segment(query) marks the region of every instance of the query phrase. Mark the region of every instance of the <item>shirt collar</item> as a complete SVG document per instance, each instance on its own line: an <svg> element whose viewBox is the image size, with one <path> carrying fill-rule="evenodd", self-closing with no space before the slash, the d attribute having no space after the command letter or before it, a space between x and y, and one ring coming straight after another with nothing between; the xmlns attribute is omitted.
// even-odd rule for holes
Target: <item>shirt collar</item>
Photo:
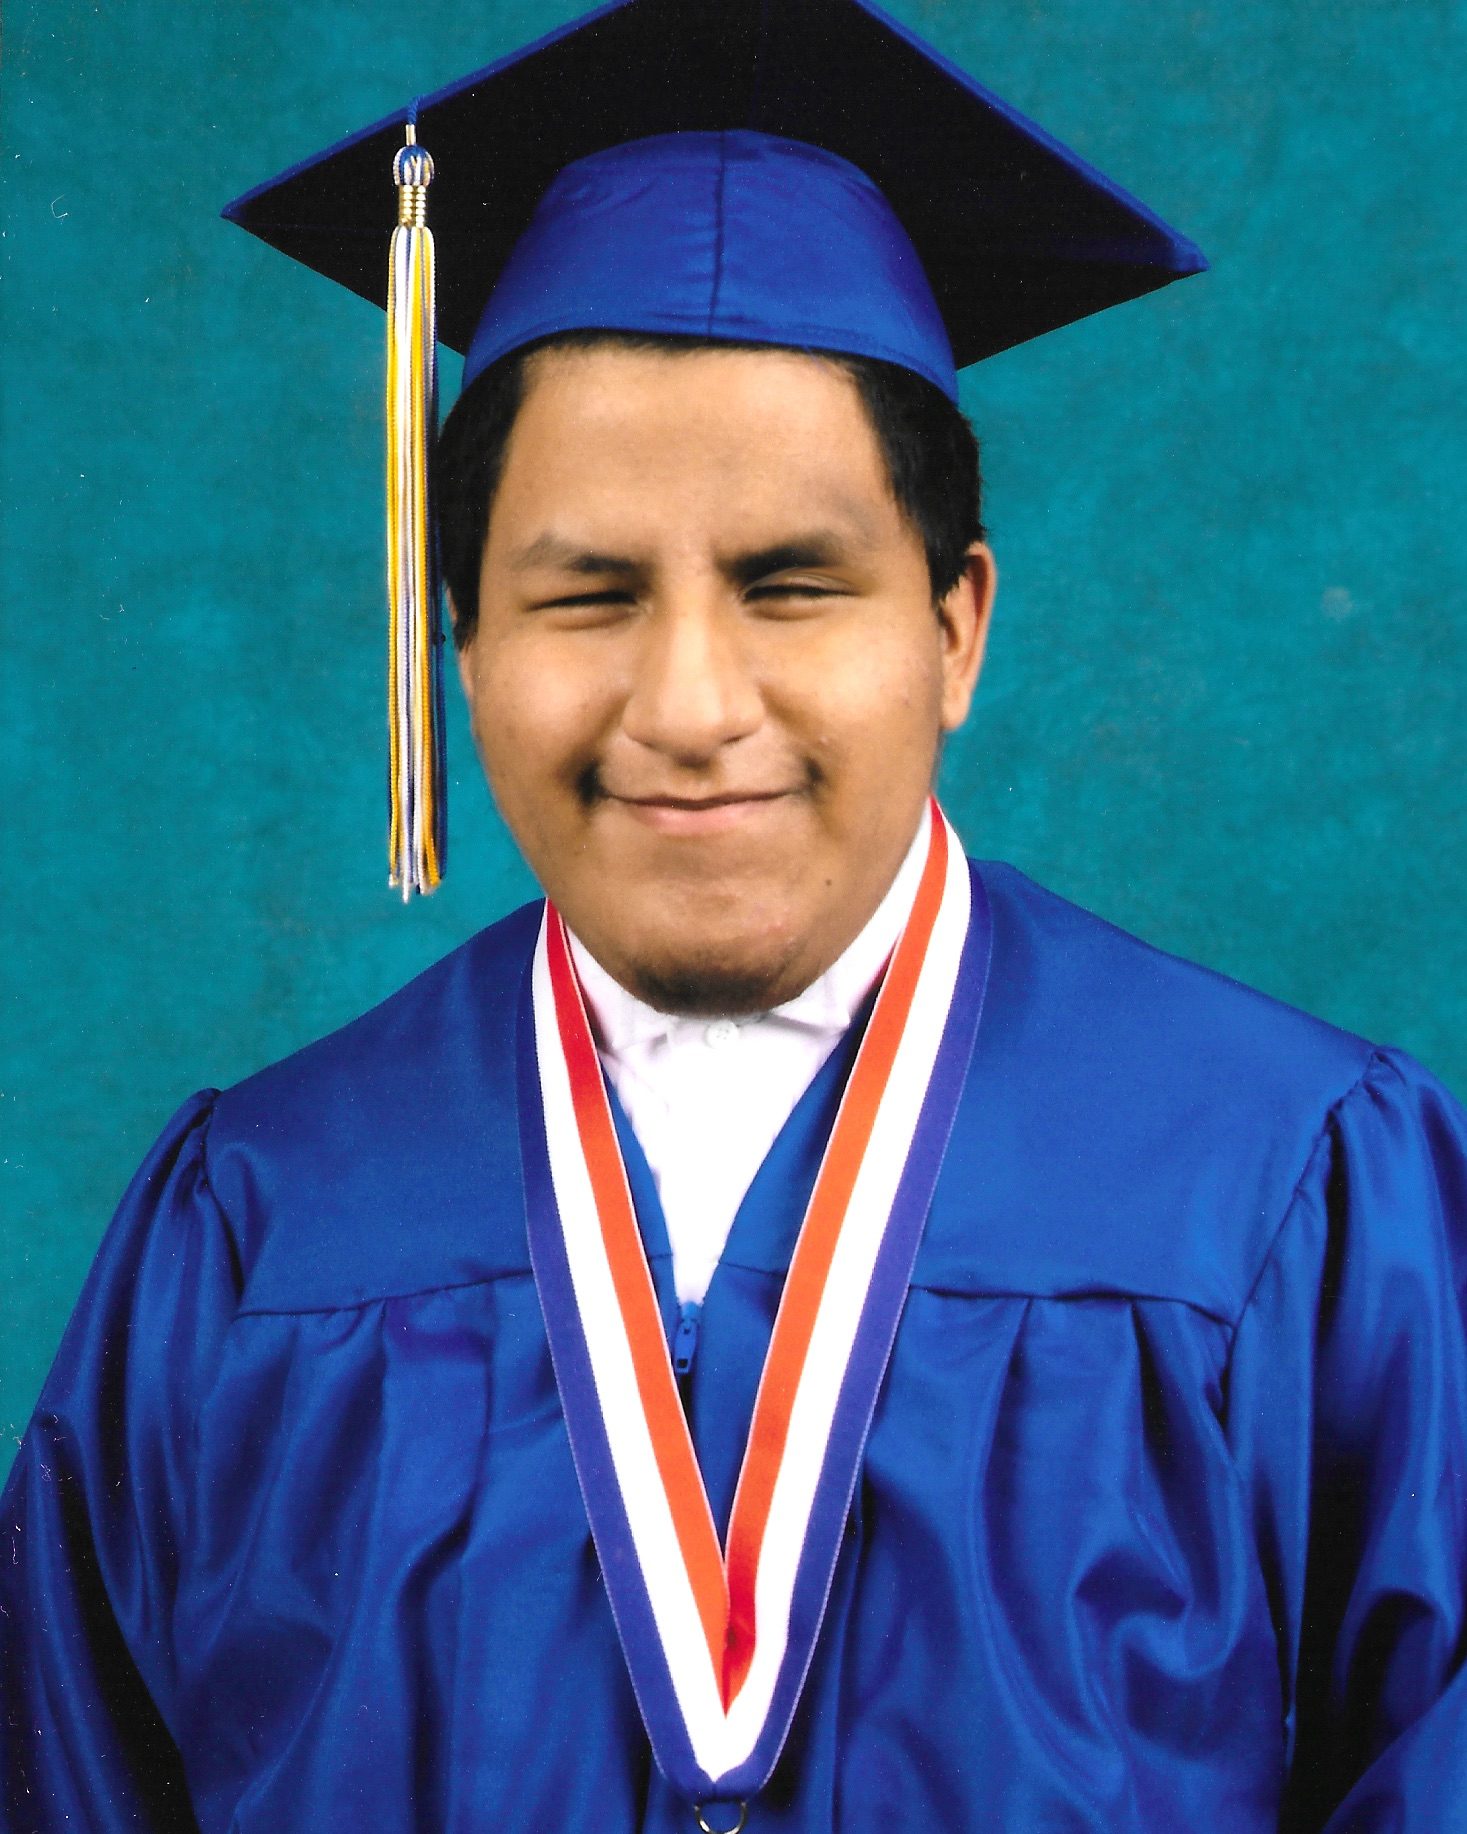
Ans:
<svg viewBox="0 0 1467 1834"><path fill-rule="evenodd" d="M761 1016L829 1036L837 1036L849 1026L898 941L914 902L926 857L930 817L924 812L918 831L879 906L858 935L830 967L799 994ZM625 989L600 964L573 933L568 933L573 960L601 1048L614 1056L707 1026L707 1016L691 1019L658 1011Z"/></svg>

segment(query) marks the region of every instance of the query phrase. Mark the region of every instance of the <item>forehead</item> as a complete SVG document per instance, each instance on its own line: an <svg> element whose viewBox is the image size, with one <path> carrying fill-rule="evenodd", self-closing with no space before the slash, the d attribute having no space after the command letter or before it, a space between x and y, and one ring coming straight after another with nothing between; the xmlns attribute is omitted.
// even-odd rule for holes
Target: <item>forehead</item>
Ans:
<svg viewBox="0 0 1467 1834"><path fill-rule="evenodd" d="M600 344L538 351L527 361L523 399L511 433L493 515L513 521L573 509L588 516L611 515L651 524L690 514L766 518L780 510L846 516L865 523L894 510L879 442L854 376L836 360L780 349L693 347L686 350Z"/></svg>

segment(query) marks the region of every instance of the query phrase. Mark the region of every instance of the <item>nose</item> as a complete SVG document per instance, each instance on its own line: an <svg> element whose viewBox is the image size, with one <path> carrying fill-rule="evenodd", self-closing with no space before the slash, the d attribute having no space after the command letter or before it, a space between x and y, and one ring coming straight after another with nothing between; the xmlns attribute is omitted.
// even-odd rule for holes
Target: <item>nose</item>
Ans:
<svg viewBox="0 0 1467 1834"><path fill-rule="evenodd" d="M763 700L737 627L736 613L720 605L713 596L688 591L654 607L644 621L631 689L622 709L622 728L631 739L686 767L706 766L721 748L753 733L763 720Z"/></svg>

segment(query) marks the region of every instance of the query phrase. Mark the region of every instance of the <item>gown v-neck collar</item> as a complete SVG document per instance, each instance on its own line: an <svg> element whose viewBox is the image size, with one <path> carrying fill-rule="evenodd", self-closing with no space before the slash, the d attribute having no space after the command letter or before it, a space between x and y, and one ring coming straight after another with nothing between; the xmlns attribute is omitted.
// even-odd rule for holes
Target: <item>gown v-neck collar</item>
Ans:
<svg viewBox="0 0 1467 1834"><path fill-rule="evenodd" d="M722 1543L726 1535L756 1399L784 1281L837 1112L875 1000L875 988L800 1097L746 1191L697 1316L697 1347L691 1372L682 1384L684 1404L708 1503ZM665 1334L671 1346L680 1318L669 1238L653 1175L626 1114L603 1070L609 1102Z"/></svg>
<svg viewBox="0 0 1467 1834"><path fill-rule="evenodd" d="M800 1096L760 1164L739 1205L704 1305L711 1301L725 1264L782 1276L788 1268L825 1147L874 1002L874 987L831 1053ZM670 1238L652 1170L610 1077L602 1073L644 1246L664 1315L676 1319L679 1309L673 1285Z"/></svg>

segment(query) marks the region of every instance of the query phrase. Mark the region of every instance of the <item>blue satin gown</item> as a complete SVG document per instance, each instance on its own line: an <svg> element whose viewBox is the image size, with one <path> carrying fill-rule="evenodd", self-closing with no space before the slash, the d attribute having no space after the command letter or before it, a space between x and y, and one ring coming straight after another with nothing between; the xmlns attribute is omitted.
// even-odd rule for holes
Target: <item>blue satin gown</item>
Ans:
<svg viewBox="0 0 1467 1834"><path fill-rule="evenodd" d="M983 865L994 947L976 1050L875 1419L819 1645L791 1736L749 1834L1012 1831L1016 1834L1442 1834L1467 1827L1467 1127L1450 1098L1417 1066L1143 946L997 865ZM516 1109L514 1029L539 906L500 922L352 1026L225 1093L196 1096L176 1115L127 1194L72 1321L0 1507L0 1825L7 1833L204 1834L669 1834L694 1827L652 1766L577 1489L526 1248ZM715 1516L725 1523L774 1308L859 1025L808 1090L746 1197L705 1303L685 1400ZM676 1317L667 1240L650 1175L621 1117L638 1212L670 1332Z"/></svg>

